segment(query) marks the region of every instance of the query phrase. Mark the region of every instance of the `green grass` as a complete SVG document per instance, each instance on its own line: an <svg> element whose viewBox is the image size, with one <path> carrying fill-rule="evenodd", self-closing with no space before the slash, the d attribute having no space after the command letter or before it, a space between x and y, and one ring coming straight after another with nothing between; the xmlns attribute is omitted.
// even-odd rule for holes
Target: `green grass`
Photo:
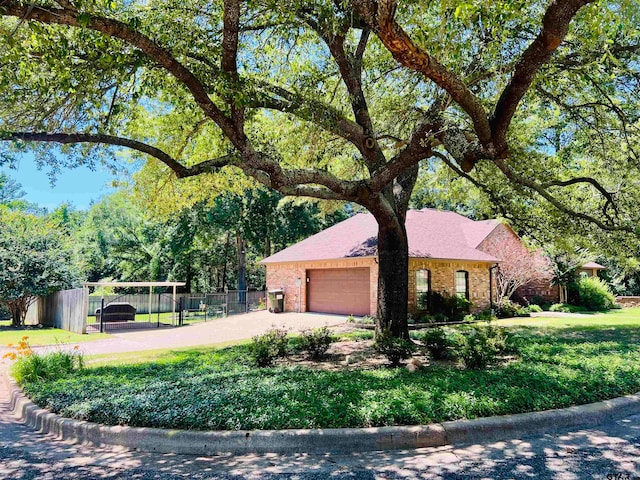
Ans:
<svg viewBox="0 0 640 480"><path fill-rule="evenodd" d="M0 326L0 346L6 346L9 344L17 344L23 336L27 336L30 346L61 344L62 343L82 343L106 338L110 338L110 335L102 333L90 334L77 334L61 329L45 327L44 328L28 327L16 328L8 326Z"/></svg>
<svg viewBox="0 0 640 480"><path fill-rule="evenodd" d="M94 366L61 379L23 384L25 391L37 404L69 417L111 424L192 429L248 429L352 427L430 423L448 420L534 411L592 402L640 391L640 310L634 309L576 319L520 319L496 323L506 327L517 350L516 358L485 370L463 370L453 365L437 364L413 373L401 368L371 370L327 371L302 367L278 367L261 369L250 366L246 344L221 348L200 348L142 353L144 361L140 364L140 355L110 359L113 364Z"/></svg>

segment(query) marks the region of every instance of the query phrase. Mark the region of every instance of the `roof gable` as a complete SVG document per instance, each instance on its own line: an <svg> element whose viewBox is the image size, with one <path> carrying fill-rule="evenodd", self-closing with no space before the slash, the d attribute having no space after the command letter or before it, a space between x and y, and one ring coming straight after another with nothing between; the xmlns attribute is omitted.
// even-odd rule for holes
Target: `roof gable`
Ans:
<svg viewBox="0 0 640 480"><path fill-rule="evenodd" d="M431 209L408 210L406 224L410 257L491 262L499 261L494 257L475 248L500 223L496 220L477 222L454 212ZM378 227L373 215L361 213L322 231L263 260L262 263L271 263L322 260L377 256L377 239Z"/></svg>

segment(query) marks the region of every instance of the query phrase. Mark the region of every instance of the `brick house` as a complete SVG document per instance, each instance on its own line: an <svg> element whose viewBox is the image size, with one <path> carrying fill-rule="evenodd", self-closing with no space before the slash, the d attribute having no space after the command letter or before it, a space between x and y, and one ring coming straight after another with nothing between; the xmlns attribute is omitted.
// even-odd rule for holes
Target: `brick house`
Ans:
<svg viewBox="0 0 640 480"><path fill-rule="evenodd" d="M374 315L376 311L377 291L377 223L371 214L359 214L320 232L261 261L266 267L266 284L268 289L283 289L285 293L285 311L316 312L361 315ZM497 220L475 221L454 212L431 209L408 210L406 224L409 247L409 311L414 312L420 310L419 299L424 292L433 291L449 295L462 294L472 302L475 310L487 309L495 298L494 270L501 263L500 252L507 244L525 249L519 237L509 226ZM555 301L558 292L549 286L549 279L543 276L538 285L534 285L534 294Z"/></svg>

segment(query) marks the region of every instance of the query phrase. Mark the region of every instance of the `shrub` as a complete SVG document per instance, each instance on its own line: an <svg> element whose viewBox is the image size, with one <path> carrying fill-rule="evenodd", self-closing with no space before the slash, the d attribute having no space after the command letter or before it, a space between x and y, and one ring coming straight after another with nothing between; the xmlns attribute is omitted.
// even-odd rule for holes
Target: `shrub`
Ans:
<svg viewBox="0 0 640 480"><path fill-rule="evenodd" d="M262 367L272 366L276 358L287 356L287 347L288 343L287 336L287 331L283 329L276 329L274 328L261 335L254 336L248 347L249 353L252 359L257 366Z"/></svg>
<svg viewBox="0 0 640 480"><path fill-rule="evenodd" d="M486 309L474 315L475 319L481 321L487 321L489 322L497 319L496 314L495 316L491 309Z"/></svg>
<svg viewBox="0 0 640 480"><path fill-rule="evenodd" d="M528 312L520 305L508 299L502 299L502 301L496 305L496 314L498 318L507 318L523 316L527 316Z"/></svg>
<svg viewBox="0 0 640 480"><path fill-rule="evenodd" d="M542 307L536 304L532 304L525 308L527 309L529 313L538 313L543 312L543 311Z"/></svg>
<svg viewBox="0 0 640 480"><path fill-rule="evenodd" d="M326 327L317 328L310 331L304 331L300 337L299 346L302 350L307 352L310 358L314 359L318 359L324 356L334 340L328 328Z"/></svg>
<svg viewBox="0 0 640 480"><path fill-rule="evenodd" d="M366 315L362 318L361 323L366 324L375 324L376 322L376 318L372 316L368 315Z"/></svg>
<svg viewBox="0 0 640 480"><path fill-rule="evenodd" d="M435 317L441 316L445 318L445 321L459 321L463 319L465 315L469 314L471 309L472 303L465 298L457 295L450 296L441 294L438 292L433 291L426 294L428 301L428 307L429 313Z"/></svg>
<svg viewBox="0 0 640 480"><path fill-rule="evenodd" d="M607 284L597 277L588 277L579 279L576 285L579 305L584 307L588 310L593 311L599 311L611 309L615 303L615 299Z"/></svg>
<svg viewBox="0 0 640 480"><path fill-rule="evenodd" d="M377 335L374 344L374 349L379 353L385 356L390 362L392 366L398 366L401 361L411 357L417 346L410 340L395 337L386 332L382 333Z"/></svg>
<svg viewBox="0 0 640 480"><path fill-rule="evenodd" d="M550 312L558 312L569 313L570 311L570 306L566 304L562 303L555 303L557 304L552 304L549 309Z"/></svg>
<svg viewBox="0 0 640 480"><path fill-rule="evenodd" d="M457 355L461 363L465 368L472 369L480 369L495 361L497 355L504 352L506 345L506 339L504 334L501 330L490 327L472 327L464 331L465 332L459 338L456 350Z"/></svg>
<svg viewBox="0 0 640 480"><path fill-rule="evenodd" d="M559 303L550 306L549 311L553 312L574 313L578 313L586 311L585 307Z"/></svg>
<svg viewBox="0 0 640 480"><path fill-rule="evenodd" d="M436 327L438 328L430 328L418 336L418 340L423 344L426 353L435 360L442 360L451 358L451 353L452 343L451 338L443 328Z"/></svg>
<svg viewBox="0 0 640 480"><path fill-rule="evenodd" d="M60 379L67 376L74 371L82 369L84 365L84 360L83 356L76 347L73 351L54 351L41 354L34 353L24 356L19 357L12 366L12 374L20 386L27 382L35 382Z"/></svg>
<svg viewBox="0 0 640 480"><path fill-rule="evenodd" d="M438 313L433 315L429 314L424 314L420 315L419 319L419 323L427 323L431 324L436 323L445 323L449 322L449 318L445 315L441 313Z"/></svg>
<svg viewBox="0 0 640 480"><path fill-rule="evenodd" d="M472 322L476 321L476 319L475 315L471 314L468 314L464 316L463 321L466 322Z"/></svg>

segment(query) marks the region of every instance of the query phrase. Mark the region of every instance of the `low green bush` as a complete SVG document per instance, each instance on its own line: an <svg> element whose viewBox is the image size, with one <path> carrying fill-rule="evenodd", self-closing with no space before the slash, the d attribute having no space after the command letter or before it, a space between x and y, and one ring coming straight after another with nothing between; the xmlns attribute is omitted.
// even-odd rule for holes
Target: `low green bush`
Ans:
<svg viewBox="0 0 640 480"><path fill-rule="evenodd" d="M377 335L374 342L374 347L375 351L385 356L390 362L392 366L398 366L402 360L410 358L417 348L413 341L395 337L386 332L384 332Z"/></svg>
<svg viewBox="0 0 640 480"><path fill-rule="evenodd" d="M304 331L299 339L298 345L301 350L307 352L309 357L313 359L317 359L321 358L325 355L331 344L334 340L329 329L326 327L316 328L309 331Z"/></svg>
<svg viewBox="0 0 640 480"><path fill-rule="evenodd" d="M434 360L444 360L450 358L452 346L451 337L445 329L439 327L435 328L430 328L418 335L418 339L422 344L426 353Z"/></svg>
<svg viewBox="0 0 640 480"><path fill-rule="evenodd" d="M376 322L376 318L372 316L368 315L366 315L361 319L361 323L365 324L369 324L374 325Z"/></svg>
<svg viewBox="0 0 640 480"><path fill-rule="evenodd" d="M532 304L525 308L529 313L538 313L543 312L543 311L542 307L536 304Z"/></svg>
<svg viewBox="0 0 640 480"><path fill-rule="evenodd" d="M503 300L496 305L496 314L498 318L509 318L527 316L529 315L529 311L528 311L523 307L519 304L508 299L501 299Z"/></svg>
<svg viewBox="0 0 640 480"><path fill-rule="evenodd" d="M474 315L476 320L483 321L492 321L497 319L497 316L493 313L491 309L486 309Z"/></svg>
<svg viewBox="0 0 640 480"><path fill-rule="evenodd" d="M502 330L491 327L471 327L462 331L462 335L458 337L456 348L456 353L462 365L468 369L481 369L494 362L497 356L505 351L506 345L506 338Z"/></svg>
<svg viewBox="0 0 640 480"><path fill-rule="evenodd" d="M567 304L562 303L558 303L550 306L549 311L553 312L572 313L579 313L587 311L585 307Z"/></svg>
<svg viewBox="0 0 640 480"><path fill-rule="evenodd" d="M447 323L450 321L448 317L440 312L436 314L423 314L419 316L417 323L427 323L431 324L438 323Z"/></svg>
<svg viewBox="0 0 640 480"><path fill-rule="evenodd" d="M288 344L287 335L287 331L283 329L276 329L274 328L261 335L254 336L248 347L249 354L255 364L259 367L265 367L272 366L277 358L284 357L287 355L287 348Z"/></svg>
<svg viewBox="0 0 640 480"><path fill-rule="evenodd" d="M75 371L84 368L84 359L82 354L78 350L68 351L59 350L40 354L33 353L18 357L11 368L11 372L17 383L21 385L27 382L34 382L54 380L63 378Z"/></svg>
<svg viewBox="0 0 640 480"><path fill-rule="evenodd" d="M601 311L611 309L615 304L615 298L611 291L606 283L597 277L587 277L585 278L580 278L576 284L577 293L579 305L590 311Z"/></svg>
<svg viewBox="0 0 640 480"><path fill-rule="evenodd" d="M429 313L435 317L439 316L445 320L437 320L439 321L459 321L463 320L464 316L470 313L472 303L468 300L458 295L453 295L451 296L433 291L426 294Z"/></svg>

